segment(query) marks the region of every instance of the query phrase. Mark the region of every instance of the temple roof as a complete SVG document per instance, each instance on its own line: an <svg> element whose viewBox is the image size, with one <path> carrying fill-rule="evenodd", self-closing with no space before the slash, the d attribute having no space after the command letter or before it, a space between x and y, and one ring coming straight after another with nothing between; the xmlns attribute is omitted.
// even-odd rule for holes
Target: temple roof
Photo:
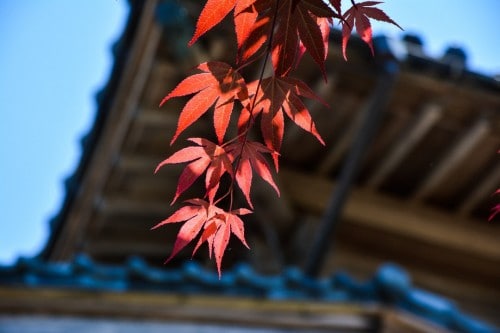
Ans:
<svg viewBox="0 0 500 333"><path fill-rule="evenodd" d="M51 263L35 258L20 258L15 265L0 267L0 294L7 303L0 301L0 312L16 312L15 305L16 300L10 299L2 288L28 287L33 290L51 288L88 291L93 292L153 292L158 295L174 294L179 295L216 295L226 297L240 297L271 300L279 302L299 301L352 304L364 304L369 307L381 305L409 313L456 332L493 332L493 327L465 314L450 300L413 286L411 278L405 270L394 264L383 264L371 278L365 281L358 281L347 273L340 271L320 279L314 279L306 276L296 267L287 267L280 275L263 275L256 272L247 264L240 264L224 272L221 278L212 270L207 270L195 261L188 261L178 268L158 268L150 265L139 257L132 257L123 265L98 264L85 255L77 255L72 262L62 263ZM51 311L48 305L47 313Z"/></svg>
<svg viewBox="0 0 500 333"><path fill-rule="evenodd" d="M328 200L335 195L342 197L332 234L326 233L326 241L335 245L325 250L326 262L317 264L321 276L339 267L367 280L384 261L396 262L405 267L419 286L453 299L469 312L493 319L500 309L500 245L500 224L485 222L495 198L491 196L500 181L500 162L496 153L500 144L500 82L494 78L468 70L466 53L456 48L447 49L440 58L428 56L418 36L406 36L400 41L381 36L375 39L375 58L359 38L349 42L349 61L345 62L340 51L340 33L333 30L327 66L328 83L324 83L318 70L309 58L295 73L317 91L332 106L309 105L318 128L327 143L325 148L297 128L289 127L283 143L281 169L277 177L282 194L279 199L262 183L254 184L253 194L257 209L247 221L246 230L251 252L234 243L224 259L225 271L232 272L241 261L247 262L257 274L278 274L291 266L303 267L310 258L310 248L317 236L321 218L331 205ZM231 61L234 57L228 44L231 26L220 26L191 48L186 48L200 4L196 1L149 1L130 1L130 16L124 32L113 47L114 65L108 83L97 95L98 108L94 125L82 141L82 158L74 174L66 180L66 198L58 214L52 219L50 239L38 258L44 262L75 262L77 254L83 253L103 265L120 264L132 256L140 256L153 266L160 266L171 250L177 229L171 227L150 232L149 228L173 212L176 207L169 207L181 168L173 167L152 175L156 164L182 146L183 136L174 147L169 145L182 103L174 100L161 110L158 102L198 63L209 60ZM213 137L211 120L208 115L187 131L189 136ZM175 274L180 274L189 255L181 251L179 258L170 263ZM203 263L207 261L206 255L201 254L194 258Z"/></svg>

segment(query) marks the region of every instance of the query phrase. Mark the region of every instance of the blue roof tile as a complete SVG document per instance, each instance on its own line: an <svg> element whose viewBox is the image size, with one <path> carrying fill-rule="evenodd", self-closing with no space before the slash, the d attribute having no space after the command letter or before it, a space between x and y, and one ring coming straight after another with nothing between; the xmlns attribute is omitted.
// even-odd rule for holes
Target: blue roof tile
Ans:
<svg viewBox="0 0 500 333"><path fill-rule="evenodd" d="M370 280L358 281L347 273L341 271L321 279L314 279L304 275L299 269L292 267L285 269L281 275L263 275L254 271L250 265L242 263L223 273L221 280L214 271L206 270L195 261L187 261L179 268L159 268L148 265L144 260L135 256L122 265L112 265L96 263L85 255L79 255L71 263L53 263L44 261L38 258L21 258L12 266L0 266L0 285L15 286L70 288L105 291L147 291L256 297L277 300L303 300L333 302L366 302L384 304L405 310L458 332L495 332L494 328L485 323L464 314L448 299L414 287L407 272L399 266L390 263L382 265Z"/></svg>

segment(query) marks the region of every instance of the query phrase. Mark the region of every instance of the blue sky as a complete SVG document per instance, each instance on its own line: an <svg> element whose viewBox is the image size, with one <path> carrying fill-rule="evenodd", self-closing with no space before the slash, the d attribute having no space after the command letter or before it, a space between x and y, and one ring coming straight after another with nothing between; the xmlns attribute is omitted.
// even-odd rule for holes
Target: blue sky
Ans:
<svg viewBox="0 0 500 333"><path fill-rule="evenodd" d="M19 255L30 256L36 254L45 243L48 230L48 220L59 210L64 194L62 180L74 170L80 154L79 140L92 124L96 108L94 93L107 82L112 62L110 46L122 32L128 9L126 0L90 0L78 1L56 0L31 1L27 0L0 0L0 74L0 152L2 159L0 166L0 263L9 263Z"/></svg>
<svg viewBox="0 0 500 333"><path fill-rule="evenodd" d="M415 33L422 37L426 53L434 57L440 57L447 46L454 45L460 46L467 52L467 63L469 68L484 74L492 75L500 74L500 21L497 16L500 11L500 0L452 0L386 0L381 8L395 20L406 32ZM392 25L376 22L374 26L374 32L397 37L401 36L401 32Z"/></svg>
<svg viewBox="0 0 500 333"><path fill-rule="evenodd" d="M0 264L10 264L19 256L36 256L47 240L48 220L59 211L64 195L63 180L74 171L80 155L79 140L92 124L96 109L95 92L107 82L112 62L110 47L122 32L127 12L127 0L87 0L83 1L51 0L36 1L22 0L0 0L0 109L0 152L2 159L0 166ZM388 0L381 7L408 32L417 33L424 39L426 53L439 58L447 45L461 45L467 51L469 68L489 75L500 74L500 22L497 17L500 10L500 0ZM375 33L383 33L399 39L401 32L387 25L375 24Z"/></svg>

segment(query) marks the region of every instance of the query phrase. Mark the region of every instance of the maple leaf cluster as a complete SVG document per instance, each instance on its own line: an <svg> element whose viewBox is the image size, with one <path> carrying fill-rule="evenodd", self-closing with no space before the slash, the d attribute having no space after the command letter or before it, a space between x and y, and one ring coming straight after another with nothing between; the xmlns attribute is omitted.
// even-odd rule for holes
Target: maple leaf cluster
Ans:
<svg viewBox="0 0 500 333"><path fill-rule="evenodd" d="M172 98L191 95L180 114L176 131L171 141L172 145L185 130L211 109L213 112L213 122L217 143L201 138L187 138L193 144L181 149L160 163L155 172L167 164L188 163L180 175L173 203L199 178L205 174L205 197L186 200L183 206L153 228L157 228L168 224L183 222L168 261L199 235L193 255L203 243L207 242L210 257L214 254L217 267L220 276L223 256L232 233L247 247L243 222L239 217L253 212L247 208L233 208L235 187L240 189L249 208L253 209L250 192L254 172L270 185L279 196L279 190L273 178L272 170L266 158L272 158L275 171L279 170L279 154L283 139L286 117L313 136L324 146L324 142L302 98L308 98L325 103L302 81L291 76L305 53L309 53L326 79L325 61L327 56L330 28L335 22L342 25L342 48L345 59L347 43L354 28L373 52L370 18L396 24L381 10L375 7L379 2L369 1L357 3L351 1L352 7L342 14L340 0L331 0L327 3L321 0L208 0L200 13L193 36L188 45L193 44L232 12L236 38L237 55L234 67L224 62L212 61L203 63L196 67L197 72L180 82L161 102L160 107ZM259 59L263 61L261 75L257 80L247 82L241 74L241 69ZM226 132L235 109L239 110L236 137L225 142ZM257 123L260 127L262 142L250 140L249 132ZM226 177L231 181L228 190L220 191L221 177ZM269 58L273 71L272 76L264 77L264 71ZM220 202L225 198L230 198L229 209L220 208Z"/></svg>

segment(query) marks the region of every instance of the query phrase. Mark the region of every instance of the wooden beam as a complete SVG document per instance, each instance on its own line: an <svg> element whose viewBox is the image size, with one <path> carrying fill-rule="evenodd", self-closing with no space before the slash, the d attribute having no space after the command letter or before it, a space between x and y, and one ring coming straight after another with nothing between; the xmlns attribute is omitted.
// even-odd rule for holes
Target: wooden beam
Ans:
<svg viewBox="0 0 500 333"><path fill-rule="evenodd" d="M10 288L0 287L0 312L5 313L30 314L36 313L63 316L120 317L126 318L155 319L164 321L185 322L202 326L209 323L243 327L266 328L270 331L347 331L352 332L372 330L384 313L391 311L404 318L407 314L396 312L396 310L384 309L376 305L362 305L351 303L339 303L309 302L289 300L283 301L268 300L256 298L209 296L166 293L137 292L129 291L119 293L102 291L98 293L78 290L41 288L30 289L24 288ZM412 322L417 329L426 321L415 318ZM429 325L423 330L412 330L412 332L428 332L434 325Z"/></svg>
<svg viewBox="0 0 500 333"><path fill-rule="evenodd" d="M117 163L117 167L125 171L144 174L152 174L155 168L162 160L162 156L148 156L135 154L131 154L123 153L119 158ZM165 157L163 155L163 160Z"/></svg>
<svg viewBox="0 0 500 333"><path fill-rule="evenodd" d="M131 123L135 116L140 98L153 62L156 51L161 35L161 29L155 22L154 17L157 4L157 0L148 0L145 5L131 47L130 53L122 72L119 85L112 99L112 104L109 110L103 130L104 135L99 138L93 151L91 160L85 171L80 188L65 219L61 229L52 247L47 253L50 260L68 260L81 245L83 241L82 235L91 222L95 200L101 193L106 180L114 164L115 153L122 146Z"/></svg>
<svg viewBox="0 0 500 333"><path fill-rule="evenodd" d="M218 37L213 37L209 46L209 51L208 49L210 59L225 59L230 50L230 48L228 48L227 39Z"/></svg>
<svg viewBox="0 0 500 333"><path fill-rule="evenodd" d="M383 156L388 149L392 147L395 137L397 137L401 131L408 123L412 117L408 109L400 106L395 106L388 113L388 119L385 120L380 128L375 141L367 152L366 157L363 163L371 167L376 167L379 161L383 159Z"/></svg>
<svg viewBox="0 0 500 333"><path fill-rule="evenodd" d="M3 313L28 314L38 314L62 316L81 316L101 318L139 318L143 320L161 320L168 329L168 322L179 323L189 323L193 331L205 325L222 325L235 328L242 327L246 329L252 328L269 331L326 331L359 332L372 331L380 325L385 333L402 332L424 333L429 331L443 333L448 331L428 321L395 309L385 308L374 304L366 305L351 303L335 303L291 300L281 301L254 298L214 296L129 291L117 293L104 291L99 293L79 290L44 288L29 289L23 288L0 288L0 309Z"/></svg>
<svg viewBox="0 0 500 333"><path fill-rule="evenodd" d="M357 111L355 116L349 123L346 130L342 134L341 136L328 152L316 170L318 174L325 175L329 173L340 161L347 151L355 136L361 127L362 121L365 117L365 114L367 110L362 102L363 106L362 109Z"/></svg>
<svg viewBox="0 0 500 333"><path fill-rule="evenodd" d="M432 93L433 95L442 96L449 96L453 98L472 102L473 104L480 105L489 104L493 109L497 109L500 105L500 94L483 88L479 85L474 86L470 84L457 84L452 80L445 80L434 77L425 72L411 71L402 71L400 74L400 81L411 82L413 89Z"/></svg>
<svg viewBox="0 0 500 333"><path fill-rule="evenodd" d="M424 181L413 196L413 199L418 200L429 196L434 189L442 183L451 170L458 167L460 163L462 163L468 155L490 131L490 126L489 121L485 118L482 117L476 121L453 147L449 151L432 172Z"/></svg>
<svg viewBox="0 0 500 333"><path fill-rule="evenodd" d="M168 129L174 129L177 123L178 115L180 113L172 112L168 112L167 110L157 109L151 109L147 108L145 109L140 109L137 115L137 120L139 124L150 126L157 126L162 128L164 127Z"/></svg>
<svg viewBox="0 0 500 333"><path fill-rule="evenodd" d="M491 196L495 189L499 187L500 179L500 163L497 163L494 169L483 178L484 179L479 180L476 186L463 201L460 205L458 211L458 215L463 217L471 213L480 202Z"/></svg>
<svg viewBox="0 0 500 333"><path fill-rule="evenodd" d="M168 243L164 242L153 241L151 238L149 239L138 240L131 237L124 240L87 240L83 249L84 252L90 256L99 260L99 258L122 258L124 259L131 256L139 256L147 258L157 258L166 257L171 249ZM150 225L145 225L143 229L149 229Z"/></svg>
<svg viewBox="0 0 500 333"><path fill-rule="evenodd" d="M159 152L158 154L138 153L131 153L123 152L116 161L116 168L126 173L132 173L140 177L153 177L156 179L163 179L173 177L177 179L181 172L185 166L184 164L172 164L167 167L161 168L155 175L154 171L159 163L175 152L174 150L170 148L167 143L165 148L165 152Z"/></svg>
<svg viewBox="0 0 500 333"><path fill-rule="evenodd" d="M445 333L450 332L439 325L429 322L425 322L416 316L415 315L407 314L404 316L398 313L392 311L388 311L384 313L383 320L383 333L398 333L402 332L411 333L426 332Z"/></svg>
<svg viewBox="0 0 500 333"><path fill-rule="evenodd" d="M498 246L500 237L500 229L483 226L475 220L458 221L456 216L438 211L425 206L413 205L365 190L355 189L345 207L343 217L347 220L385 232L400 235L445 247L462 251L466 248L469 253L491 259L500 260L500 246ZM281 170L279 174L283 189L293 203L301 208L316 214L322 214L326 207L327 202L336 183L324 178L286 170Z"/></svg>
<svg viewBox="0 0 500 333"><path fill-rule="evenodd" d="M461 305L481 304L491 310L500 313L500 301L500 289L493 283L493 287L483 283L479 284L463 279L463 275L451 274L444 276L431 269L427 266L414 261L405 263L401 263L411 276L413 283L420 288L434 291L445 297L452 299ZM341 242L325 265L327 269L335 268L339 267L362 279L366 279L370 277L377 268L388 261L386 256L367 255L366 248L353 246L346 242ZM471 272L475 269L471 267Z"/></svg>
<svg viewBox="0 0 500 333"><path fill-rule="evenodd" d="M166 199L165 202L153 201L142 201L132 200L125 198L116 198L104 199L100 200L96 208L96 210L105 215L115 215L138 216L163 216L167 217L172 211L170 204Z"/></svg>
<svg viewBox="0 0 500 333"><path fill-rule="evenodd" d="M400 163L410 152L412 148L416 146L441 117L442 113L442 108L436 104L428 104L423 109L414 123L408 131L404 133L402 138L394 146L378 167L374 171L372 176L368 179L367 184L369 187L374 188L378 187L386 178Z"/></svg>

